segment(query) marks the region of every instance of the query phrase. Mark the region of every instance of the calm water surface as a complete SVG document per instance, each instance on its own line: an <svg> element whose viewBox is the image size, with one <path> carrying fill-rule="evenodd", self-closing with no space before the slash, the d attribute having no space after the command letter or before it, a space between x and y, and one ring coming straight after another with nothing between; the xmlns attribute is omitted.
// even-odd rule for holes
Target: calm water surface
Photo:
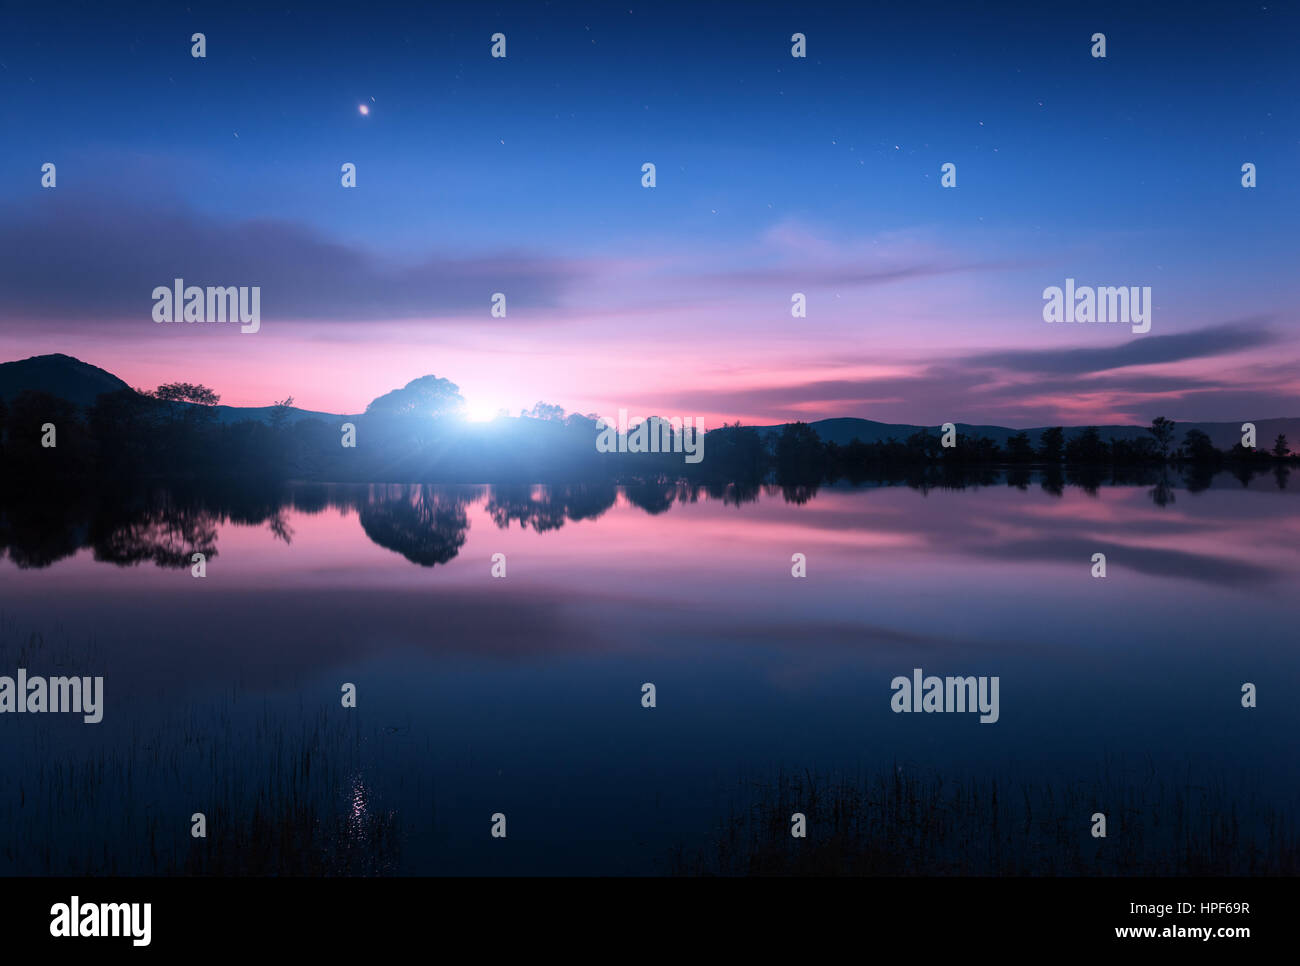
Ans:
<svg viewBox="0 0 1300 966"><path fill-rule="evenodd" d="M7 552L0 564L0 673L104 675L105 721L92 727L62 715L3 715L3 871L146 871L187 855L191 812L208 814L211 836L229 835L252 807L274 812L278 795L315 803L302 822L339 823L361 842L391 822L385 855L364 871L452 874L658 872L672 847L705 841L741 786L777 772L922 769L948 776L1003 774L1086 782L1108 772L1197 781L1206 773L1291 808L1300 779L1296 591L1300 567L1300 501L1269 475L1245 485L1226 476L1199 492L1138 486L1051 489L1002 485L921 491L903 486L713 494L681 487L307 487L226 501L160 492L80 506L6 506L0 519ZM999 675L1000 721L982 725L973 714L893 714L890 680L917 667L938 675ZM508 815L508 845L488 836L492 813ZM208 553L206 579L190 576L189 553ZM1242 683L1258 685L1259 708L1240 708ZM357 685L358 708L339 706L344 682ZM656 684L657 708L640 707L642 683ZM1108 577L1089 576L1095 552L1107 554ZM807 555L807 579L791 577L792 554ZM496 553L506 555L506 579L490 576Z"/></svg>

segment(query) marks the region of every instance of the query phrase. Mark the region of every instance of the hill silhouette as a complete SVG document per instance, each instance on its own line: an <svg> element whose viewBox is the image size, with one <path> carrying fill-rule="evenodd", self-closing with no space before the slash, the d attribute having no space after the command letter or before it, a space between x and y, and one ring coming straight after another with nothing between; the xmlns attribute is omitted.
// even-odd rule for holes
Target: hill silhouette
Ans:
<svg viewBox="0 0 1300 966"><path fill-rule="evenodd" d="M0 398L9 401L26 390L44 392L80 406L91 406L101 394L130 388L127 383L111 373L71 356L60 354L48 354L0 364Z"/></svg>
<svg viewBox="0 0 1300 966"><path fill-rule="evenodd" d="M1012 428L958 423L955 437L936 426L885 423L849 417L766 426L724 425L689 438L653 417L614 442L596 419L541 403L518 416L473 423L463 418L465 403L454 383L427 374L377 398L359 416L313 412L285 406L220 407L218 394L205 387L173 382L152 393L137 391L115 375L67 355L55 354L0 365L0 453L6 477L14 480L189 479L233 477L351 482L395 482L634 484L680 480L709 484L777 482L805 487L836 480L951 480L1001 467L1070 467L1093 479L1108 468L1153 470L1176 465L1194 473L1199 487L1212 472L1229 466L1249 475L1300 461L1288 451L1300 437L1300 419L1257 419L1254 447L1242 446L1241 422L1175 423L1161 419L1153 426ZM57 448L45 435L57 429Z"/></svg>
<svg viewBox="0 0 1300 966"><path fill-rule="evenodd" d="M108 371L62 353L33 356L23 360L0 363L0 400L10 402L23 391L42 392L82 407L92 406L100 395L133 388L123 380ZM275 406L241 407L217 405L210 409L219 423L234 423L246 420L270 422ZM288 407L286 417L290 422L307 418L337 418L335 414ZM172 404L182 409L191 405L186 403Z"/></svg>
<svg viewBox="0 0 1300 966"><path fill-rule="evenodd" d="M24 389L45 392L80 406L91 406L100 394L129 388L128 384L114 374L68 355L57 353L0 364L0 399L10 400ZM856 440L865 443L882 443L890 439L901 441L921 431L939 435L939 425L885 423L858 417L832 417L809 422L823 442L845 446ZM1178 422L1179 435L1193 429L1203 431L1217 448L1228 450L1240 442L1242 420L1207 422ZM1004 447L1014 434L1025 432L1034 446L1040 446L1042 433L1050 427L1017 428L956 422L957 432L963 436L983 436ZM1300 417L1246 418L1255 424L1260 445L1269 446L1278 434L1284 434L1294 442L1300 442ZM218 422L229 424L243 421L270 422L275 406L247 407L219 405L209 408ZM1103 440L1133 442L1149 435L1145 425L1098 425L1098 433ZM355 419L359 414L333 413L290 407L284 412L289 422L306 419L341 420ZM789 423L753 426L759 433L780 432Z"/></svg>
<svg viewBox="0 0 1300 966"><path fill-rule="evenodd" d="M856 440L865 443L883 443L889 439L902 440L922 430L937 436L941 430L938 425L893 424L852 417L835 417L809 422L823 442L847 445ZM1179 438L1189 430L1201 430L1217 448L1228 450L1241 441L1243 420L1207 422L1177 422ZM1026 433L1035 448L1041 446L1041 434L1050 427L1037 427L1021 429L955 422L958 434L964 436L985 436L1004 448L1010 438L1020 432ZM1300 441L1300 418L1251 418L1261 445L1269 447L1278 434L1283 434L1294 443ZM1096 425L1102 440L1132 442L1146 438L1149 434L1148 427L1137 425ZM761 432L780 432L787 423L753 427ZM1064 427L1069 431L1081 427Z"/></svg>

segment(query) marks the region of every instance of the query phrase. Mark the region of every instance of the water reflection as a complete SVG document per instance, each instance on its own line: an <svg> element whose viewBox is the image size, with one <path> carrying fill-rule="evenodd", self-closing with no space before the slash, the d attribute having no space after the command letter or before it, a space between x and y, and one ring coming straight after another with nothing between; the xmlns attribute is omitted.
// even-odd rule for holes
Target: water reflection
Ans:
<svg viewBox="0 0 1300 966"><path fill-rule="evenodd" d="M362 529L374 543L395 551L414 563L427 567L444 564L455 558L464 544L469 524L465 506L479 498L456 490L447 492L428 484L375 486L355 504Z"/></svg>
<svg viewBox="0 0 1300 966"><path fill-rule="evenodd" d="M76 871L89 847L107 868L218 873L649 871L656 849L704 842L732 807L719 792L751 769L774 795L763 815L793 812L773 774L810 767L889 776L899 761L934 770L950 789L981 789L992 774L1051 781L1057 804L1105 798L1126 814L1168 814L1165 798L1145 799L1149 770L1182 789L1191 763L1235 770L1209 776L1225 789L1187 834L1198 836L1238 803L1238 786L1294 815L1296 703L1269 700L1247 713L1238 704L1243 680L1274 696L1300 687L1292 646L1293 586L1300 573L1300 508L1285 475L1087 474L1018 470L962 475L946 470L849 486L642 483L547 486L325 485L9 494L0 500L0 668L68 668L106 676L108 713L96 728L23 714L0 752L0 823L40 849L0 848L0 871ZM1001 676L1003 716L995 726L890 711L890 679L914 669ZM240 831L223 850L199 850L163 826L164 816L193 813L195 800L213 802L210 819ZM482 821L506 802L533 823L536 851L492 849ZM922 865L991 870L1002 860L947 844ZM1006 856L1030 870L1059 868L1069 852ZM1112 751L1141 757L1142 774L1098 770ZM662 705L652 715L639 705L641 682L656 681ZM949 815L950 798L918 786L912 798ZM216 562L199 581L185 570L194 551ZM493 553L509 554L510 580L490 579ZM340 682L357 684L359 707L339 708ZM1108 555L1108 579L1088 575L1096 551ZM791 554L807 555L807 579L791 578ZM155 855L153 837L179 843Z"/></svg>
<svg viewBox="0 0 1300 966"><path fill-rule="evenodd" d="M644 481L622 486L610 484L444 486L436 484L175 486L133 492L65 493L50 491L0 494L0 558L21 569L44 569L89 547L95 561L130 568L146 562L169 570L189 567L195 552L213 560L220 552L219 537L225 525L264 527L278 543L293 545L296 518L332 513L355 518L370 542L427 569L450 563L463 551L471 524L471 508L481 505L485 518L500 531L517 526L537 534L553 533L575 522L601 521L616 506L632 508L656 519L677 507L705 503L740 509L774 501L793 507L839 506L852 493L868 508L880 492L903 487L918 494L1002 488L1028 494L1034 488L1061 499L1072 489L1095 500L1106 488L1142 489L1153 506L1173 513L1180 489L1195 496L1215 488L1286 493L1290 470L1283 466L1261 472L1246 466L1212 475L1195 466L1180 474L1158 469L1118 474L1091 470L1025 469L925 472L858 486L727 484L697 485L674 481ZM1068 515L1051 518L1039 515L1034 520L1040 531L1032 542L993 539L987 520L973 522L965 534L948 532L941 541L949 552L978 541L981 553L1067 559L1082 550L1071 541ZM1261 576L1260 568L1215 566L1206 559L1205 579ZM926 532L925 520L909 519L906 530L913 535ZM1174 561L1157 556L1150 561L1155 569ZM817 525L815 516L802 524Z"/></svg>

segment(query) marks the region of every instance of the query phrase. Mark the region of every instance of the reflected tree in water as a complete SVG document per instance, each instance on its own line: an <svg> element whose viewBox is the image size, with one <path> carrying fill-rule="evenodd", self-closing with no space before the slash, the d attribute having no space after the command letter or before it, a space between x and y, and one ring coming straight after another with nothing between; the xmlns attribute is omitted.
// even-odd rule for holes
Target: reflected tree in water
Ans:
<svg viewBox="0 0 1300 966"><path fill-rule="evenodd" d="M557 530L569 521L593 520L598 518L614 505L618 489L611 483L571 484L550 487L521 485L493 486L485 508L498 528L508 529L513 521L540 533Z"/></svg>
<svg viewBox="0 0 1300 966"><path fill-rule="evenodd" d="M429 484L377 486L371 489L369 500L360 507L359 520L366 535L376 544L396 552L412 562L427 567L448 563L457 556L466 539L469 523L466 511L468 502L462 494L447 492Z"/></svg>
<svg viewBox="0 0 1300 966"><path fill-rule="evenodd" d="M676 482L654 481L643 481L624 486L624 492L629 502L652 515L658 515L670 509L678 496L678 488Z"/></svg>

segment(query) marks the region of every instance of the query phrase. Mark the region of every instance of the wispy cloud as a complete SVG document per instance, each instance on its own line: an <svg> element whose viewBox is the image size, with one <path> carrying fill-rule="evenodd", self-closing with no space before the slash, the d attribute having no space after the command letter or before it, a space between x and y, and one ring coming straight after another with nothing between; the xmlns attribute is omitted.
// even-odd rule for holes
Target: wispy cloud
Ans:
<svg viewBox="0 0 1300 966"><path fill-rule="evenodd" d="M966 356L964 361L971 366L1029 373L1082 375L1129 367L1159 364L1221 355L1267 345L1279 341L1278 336L1264 327L1265 319L1251 318L1183 333L1150 336L1129 340L1110 347L1003 351Z"/></svg>
<svg viewBox="0 0 1300 966"><path fill-rule="evenodd" d="M34 208L0 210L0 312L18 317L99 320L150 319L152 290L178 276L195 285L261 285L263 311L287 319L340 320L427 318L479 308L486 319L492 292L508 292L510 305L551 306L590 269L586 262L523 251L501 251L484 255L424 253L401 262L328 237L300 224L273 220L227 222L187 210L160 210L99 201L91 203L54 200Z"/></svg>
<svg viewBox="0 0 1300 966"><path fill-rule="evenodd" d="M673 406L737 413L769 413L781 419L810 419L849 414L881 421L935 424L949 419L974 423L1001 422L1010 425L1041 425L1056 422L1141 422L1162 414L1188 419L1290 416L1300 411L1300 384L1288 367L1234 369L1223 360L1236 353L1282 343L1282 338L1253 320L1213 326L1184 334L1139 339L1114 348L971 353L932 364L896 366L886 374L780 382L773 377L734 387L682 392L672 399ZM1200 361L1195 372L1153 371L1136 367ZM854 361L846 358L836 369L841 372Z"/></svg>

